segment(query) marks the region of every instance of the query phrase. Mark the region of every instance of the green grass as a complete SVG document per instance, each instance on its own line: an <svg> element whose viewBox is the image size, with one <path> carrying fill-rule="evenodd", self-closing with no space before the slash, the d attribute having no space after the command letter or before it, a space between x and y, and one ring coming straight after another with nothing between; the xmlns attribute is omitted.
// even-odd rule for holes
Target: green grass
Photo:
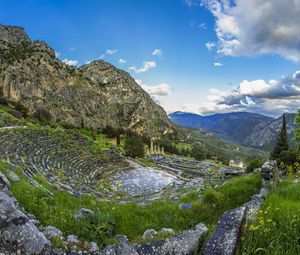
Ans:
<svg viewBox="0 0 300 255"><path fill-rule="evenodd" d="M300 193L300 183L294 183L291 181L287 181L277 188L270 192L261 210L258 214L258 222L248 226L243 246L242 255L255 254L289 255L295 255L300 254L300 199L299 201Z"/></svg>
<svg viewBox="0 0 300 255"><path fill-rule="evenodd" d="M12 184L11 190L14 195L27 211L35 215L41 222L45 226L52 225L60 229L66 234L76 234L83 240L96 241L102 247L114 241L113 237L117 234L126 234L131 241L139 241L144 231L150 228L158 230L163 227L172 228L176 232L191 228L201 222L205 224L212 230L220 216L225 211L235 207L249 200L251 196L259 190L260 186L260 178L257 174L247 176L234 178L215 190L204 191L204 202L199 202L198 195L194 192L188 194L178 202L169 200L165 201L156 201L151 204L145 205L139 205L135 203L130 203L120 204L113 201L102 201L98 200L93 196L74 197L49 185L43 177L39 176L35 179L45 188L52 192L53 196L44 190L34 187L27 182L25 178L21 176L21 182ZM82 207L92 209L95 213L94 217L78 222L73 217L75 212ZM193 203L193 208L181 210L177 207L181 203Z"/></svg>

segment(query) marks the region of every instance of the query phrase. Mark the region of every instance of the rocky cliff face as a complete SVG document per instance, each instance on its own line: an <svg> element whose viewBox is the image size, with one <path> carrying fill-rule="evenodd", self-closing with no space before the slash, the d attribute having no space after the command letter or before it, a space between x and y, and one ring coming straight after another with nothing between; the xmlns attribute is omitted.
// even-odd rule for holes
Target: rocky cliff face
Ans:
<svg viewBox="0 0 300 255"><path fill-rule="evenodd" d="M78 127L83 126L93 128L103 128L109 125L116 128L129 128L140 133L149 135L168 134L175 134L178 130L170 121L162 108L154 103L150 97L134 80L129 74L103 61L95 61L79 68L66 65L55 57L55 52L46 43L39 41L30 41L23 28L10 26L0 26L0 96L23 104L32 112L39 108L45 108L49 110L56 121L60 121Z"/></svg>

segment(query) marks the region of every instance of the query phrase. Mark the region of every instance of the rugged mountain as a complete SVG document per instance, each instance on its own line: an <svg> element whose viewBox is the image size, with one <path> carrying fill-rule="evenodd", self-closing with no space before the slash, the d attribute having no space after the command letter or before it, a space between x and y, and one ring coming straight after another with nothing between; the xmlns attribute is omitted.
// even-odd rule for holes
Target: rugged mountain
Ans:
<svg viewBox="0 0 300 255"><path fill-rule="evenodd" d="M151 135L176 133L178 129L168 118L164 110L153 101L150 97L135 81L127 72L123 71L104 61L95 61L79 68L65 64L55 57L55 52L45 42L33 41L28 37L23 28L11 26L0 26L0 97L13 101L19 102L33 112L40 108L48 109L55 120L79 127L103 128L107 126L118 128L129 128L140 133Z"/></svg>
<svg viewBox="0 0 300 255"><path fill-rule="evenodd" d="M211 132L223 138L242 145L261 148L270 148L276 140L277 135L282 125L282 116L276 119L259 114L246 112L239 112L219 114L215 114L207 116L203 116L195 114L182 112L176 112L169 115L169 118L175 123L182 126L198 128ZM286 114L289 137L292 137L292 132L295 127L294 120L295 114Z"/></svg>
<svg viewBox="0 0 300 255"><path fill-rule="evenodd" d="M263 127L256 127L251 134L246 137L243 141L246 144L253 147L263 147L268 149L269 148L274 145L274 144L282 126L282 123L283 119L281 115L280 117L271 121L270 123ZM287 128L288 137L290 138L290 142L292 143L293 130L297 127L294 121L296 114L290 113L286 113L285 116L286 116Z"/></svg>

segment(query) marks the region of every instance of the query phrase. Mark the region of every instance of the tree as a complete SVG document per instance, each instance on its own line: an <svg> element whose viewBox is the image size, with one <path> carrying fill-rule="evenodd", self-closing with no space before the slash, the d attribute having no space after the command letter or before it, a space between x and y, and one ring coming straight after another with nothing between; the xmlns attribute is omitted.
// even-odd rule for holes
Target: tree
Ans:
<svg viewBox="0 0 300 255"><path fill-rule="evenodd" d="M133 158L140 157L144 157L145 152L144 151L144 145L141 137L133 136L128 136L125 142L124 148L126 156L132 157Z"/></svg>
<svg viewBox="0 0 300 255"><path fill-rule="evenodd" d="M300 111L299 109L298 113L295 118L295 123L297 126L297 127L294 131L294 139L298 144L298 153L300 149L299 143L300 145Z"/></svg>
<svg viewBox="0 0 300 255"><path fill-rule="evenodd" d="M248 173L254 172L252 171L257 168L261 168L263 164L263 161L258 159L253 159L255 160L251 160L247 166L246 171Z"/></svg>
<svg viewBox="0 0 300 255"><path fill-rule="evenodd" d="M277 141L274 147L272 152L271 153L271 159L275 159L275 160L279 159L281 152L286 151L288 151L289 147L288 142L287 130L286 125L286 118L284 113L283 118L282 127L278 136Z"/></svg>
<svg viewBox="0 0 300 255"><path fill-rule="evenodd" d="M191 152L191 156L195 158L197 160L202 160L206 159L206 152L203 146L202 146L198 143L197 143L193 145Z"/></svg>

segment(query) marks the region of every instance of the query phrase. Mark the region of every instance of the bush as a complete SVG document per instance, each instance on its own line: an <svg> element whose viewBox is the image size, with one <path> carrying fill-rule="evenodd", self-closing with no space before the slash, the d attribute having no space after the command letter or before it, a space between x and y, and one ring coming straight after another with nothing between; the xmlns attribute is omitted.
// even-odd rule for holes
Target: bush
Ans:
<svg viewBox="0 0 300 255"><path fill-rule="evenodd" d="M17 110L12 109L7 112L13 116L18 119L22 119L24 117L22 113Z"/></svg>
<svg viewBox="0 0 300 255"><path fill-rule="evenodd" d="M254 170L254 169L262 167L263 163L263 161L261 160L256 159L251 161L250 161L248 165L247 164L246 172L249 173L253 172Z"/></svg>
<svg viewBox="0 0 300 255"><path fill-rule="evenodd" d="M206 157L206 153L205 148L198 143L197 143L195 144L194 144L191 152L191 156L195 158L197 160L204 160Z"/></svg>
<svg viewBox="0 0 300 255"><path fill-rule="evenodd" d="M144 151L144 145L142 141L142 138L135 136L130 136L129 138L128 136L125 142L124 148L126 156L132 157L133 158L140 157L144 157L145 152Z"/></svg>
<svg viewBox="0 0 300 255"><path fill-rule="evenodd" d="M297 162L297 152L293 150L288 150L286 151L282 151L279 155L278 160L281 164L282 161L285 165L290 166Z"/></svg>
<svg viewBox="0 0 300 255"><path fill-rule="evenodd" d="M34 117L38 119L40 121L51 121L52 119L52 115L50 111L48 109L44 108L39 108L35 111L34 116Z"/></svg>
<svg viewBox="0 0 300 255"><path fill-rule="evenodd" d="M24 117L27 117L28 115L29 110L24 106L20 103L18 102L17 104L16 102L15 109L16 110L20 112L21 112Z"/></svg>

